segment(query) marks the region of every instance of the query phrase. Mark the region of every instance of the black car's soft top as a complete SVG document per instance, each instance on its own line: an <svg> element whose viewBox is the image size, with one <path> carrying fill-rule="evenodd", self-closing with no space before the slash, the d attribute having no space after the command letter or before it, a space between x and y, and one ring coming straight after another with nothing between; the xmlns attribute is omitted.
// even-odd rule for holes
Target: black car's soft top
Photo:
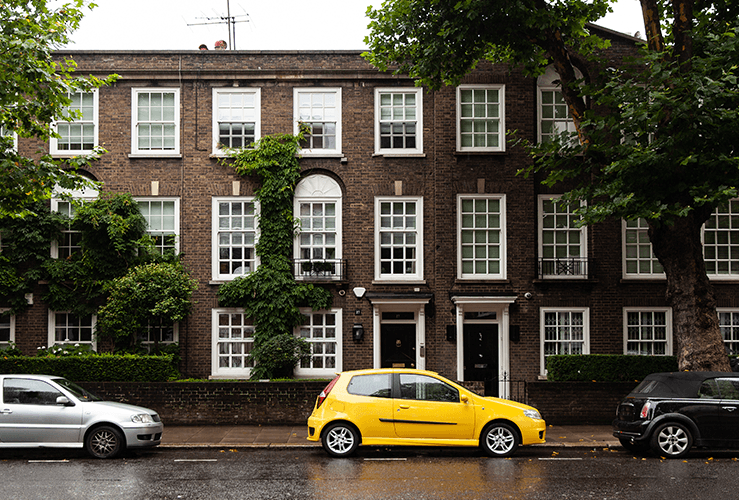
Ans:
<svg viewBox="0 0 739 500"><path fill-rule="evenodd" d="M642 398L646 397L653 398L694 398L698 396L700 386L705 380L714 378L723 377L739 378L739 373L731 372L672 372L656 373L648 375L627 397Z"/></svg>

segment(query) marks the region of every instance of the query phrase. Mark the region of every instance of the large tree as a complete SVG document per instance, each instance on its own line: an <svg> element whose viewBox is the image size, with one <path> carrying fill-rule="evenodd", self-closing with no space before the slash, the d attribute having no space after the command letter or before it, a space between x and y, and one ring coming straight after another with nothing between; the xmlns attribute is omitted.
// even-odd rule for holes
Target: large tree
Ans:
<svg viewBox="0 0 739 500"><path fill-rule="evenodd" d="M77 65L70 59L55 60L53 51L69 43L69 36L78 26L86 6L91 8L95 5L82 0L75 0L53 9L48 8L46 0L0 0L0 133L0 217L21 217L30 213L29 207L32 202L50 198L55 186L73 189L84 186L87 182L85 178L76 174L76 170L102 151L97 151L88 158L75 158L62 162L47 155L22 155L14 146L14 137L33 138L46 142L54 133L51 125L54 119L71 120L79 116L69 111L69 92L87 91L111 81L113 77L102 80L93 76L81 77L73 75Z"/></svg>
<svg viewBox="0 0 739 500"><path fill-rule="evenodd" d="M647 38L638 58L618 70L595 57L608 45L594 35L588 24L597 21L609 8L607 0L386 0L380 9L368 9L371 32L366 41L371 50L365 57L379 68L403 72L434 89L446 84L455 85L482 59L521 65L534 77L550 64L556 70L578 137L562 137L548 144L530 146L535 158L529 172L541 172L550 186L565 181L576 187L565 194L567 200L587 200L580 212L584 223L595 223L609 218L646 219L654 252L664 268L667 282L666 298L673 311L673 328L680 370L730 370L717 318L715 292L707 276L700 232L713 211L736 196L739 183L739 93L737 89L737 63L739 59L739 6L727 0L641 0Z"/></svg>

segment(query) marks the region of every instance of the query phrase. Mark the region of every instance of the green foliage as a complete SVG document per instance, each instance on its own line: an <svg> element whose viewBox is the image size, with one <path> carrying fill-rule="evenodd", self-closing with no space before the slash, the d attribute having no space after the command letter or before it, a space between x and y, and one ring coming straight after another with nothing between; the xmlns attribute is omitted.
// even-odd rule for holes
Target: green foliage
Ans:
<svg viewBox="0 0 739 500"><path fill-rule="evenodd" d="M74 357L96 355L97 353L93 350L89 344L80 344L76 343L74 344L65 344L57 345L57 344L47 347L41 347L37 348L37 357Z"/></svg>
<svg viewBox="0 0 739 500"><path fill-rule="evenodd" d="M264 379L287 378L291 376L294 368L300 361L308 361L311 357L311 348L309 343L303 339L289 334L279 334L268 339L259 345L254 347L250 354L250 358L258 361L252 372L252 379Z"/></svg>
<svg viewBox="0 0 739 500"><path fill-rule="evenodd" d="M0 66L0 127L5 133L14 132L21 137L34 137L44 141L54 134L50 126L53 120L74 118L79 115L70 113L68 92L87 91L112 82L116 76L101 79L91 75L85 78L74 76L76 65L72 59L54 60L53 51L69 42L69 35L79 26L86 0L74 0L55 9L48 8L46 0L3 0L0 4L0 52L2 59ZM23 217L34 214L29 208L29 202L49 199L55 186L73 189L89 185L89 181L75 173L77 168L97 158L103 151L101 147L89 156L62 161L45 154L39 158L24 157L10 147L11 143L7 138L0 145L0 217Z"/></svg>
<svg viewBox="0 0 739 500"><path fill-rule="evenodd" d="M4 358L21 356L24 354L17 347L15 342L9 342L7 347L0 348L0 358Z"/></svg>
<svg viewBox="0 0 739 500"><path fill-rule="evenodd" d="M105 303L98 311L96 331L101 338L112 338L118 343L133 346L139 332L145 330L148 324L160 321L166 325L181 321L188 315L192 307L191 297L197 286L197 281L190 276L180 261L143 264L133 268L126 274L110 281L105 284L107 299Z"/></svg>
<svg viewBox="0 0 739 500"><path fill-rule="evenodd" d="M554 355L547 357L546 363L547 371L547 380L552 381L589 381L606 382L639 381L649 374L659 372L672 372L678 369L676 356L605 355Z"/></svg>
<svg viewBox="0 0 739 500"><path fill-rule="evenodd" d="M293 348L279 351L265 347L279 337L281 342L286 342L283 337L292 337L292 330L304 320L298 308L307 305L315 310L330 307L333 298L328 290L308 283L295 282L290 259L297 223L293 215L293 197L295 187L300 177L300 165L296 155L305 130L303 126L296 136L283 134L264 137L252 149L231 150L231 160L227 160L240 175L256 175L261 183L255 194L260 204L259 227L260 238L255 250L261 261L256 271L220 286L218 295L220 304L227 307L239 307L244 309L246 316L253 319L255 329L253 350L249 356L256 363L251 375L253 379L273 378L285 363L284 353L292 357L290 371L300 359L300 351Z"/></svg>
<svg viewBox="0 0 739 500"><path fill-rule="evenodd" d="M48 374L55 375L79 382L86 381L130 381L159 382L173 380L180 376L172 355L156 356L140 356L128 354L121 355L104 353L93 355L79 356L9 357L5 358L0 355L0 373L11 374Z"/></svg>

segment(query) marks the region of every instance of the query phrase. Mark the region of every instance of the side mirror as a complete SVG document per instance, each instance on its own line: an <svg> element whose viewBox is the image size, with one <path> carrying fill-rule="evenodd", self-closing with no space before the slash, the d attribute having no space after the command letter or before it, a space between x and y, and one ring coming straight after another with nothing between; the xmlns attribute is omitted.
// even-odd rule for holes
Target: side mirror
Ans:
<svg viewBox="0 0 739 500"><path fill-rule="evenodd" d="M468 396L463 394L460 397L461 402L466 404L467 402L468 404L469 400Z"/></svg>
<svg viewBox="0 0 739 500"><path fill-rule="evenodd" d="M76 406L65 396L60 396L56 398L56 403L57 405L66 406Z"/></svg>

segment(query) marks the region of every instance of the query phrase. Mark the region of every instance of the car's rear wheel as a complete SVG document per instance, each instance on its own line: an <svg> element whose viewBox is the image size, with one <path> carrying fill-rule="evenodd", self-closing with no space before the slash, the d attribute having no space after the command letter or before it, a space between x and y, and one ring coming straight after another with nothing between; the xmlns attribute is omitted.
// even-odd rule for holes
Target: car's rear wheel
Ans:
<svg viewBox="0 0 739 500"><path fill-rule="evenodd" d="M495 457L509 457L518 449L520 439L517 432L511 425L501 422L497 422L488 425L483 431L480 441L480 445L487 455Z"/></svg>
<svg viewBox="0 0 739 500"><path fill-rule="evenodd" d="M101 426L92 430L87 436L85 440L85 447L88 453L93 457L106 459L113 458L121 452L124 446L124 441L123 436L117 428L110 426Z"/></svg>
<svg viewBox="0 0 739 500"><path fill-rule="evenodd" d="M328 425L323 433L321 441L323 447L328 454L334 457L347 457L354 453L359 444L360 438L358 433L352 425L341 422Z"/></svg>
<svg viewBox="0 0 739 500"><path fill-rule="evenodd" d="M687 427L679 423L674 422L670 422L660 425L654 432L651 439L651 447L654 453L669 458L679 458L685 456L690 449L693 443L693 439L691 434Z"/></svg>
<svg viewBox="0 0 739 500"><path fill-rule="evenodd" d="M625 449L634 453L641 453L649 450L649 444L644 441L640 441L636 442L630 440L626 438L619 438L619 442Z"/></svg>

